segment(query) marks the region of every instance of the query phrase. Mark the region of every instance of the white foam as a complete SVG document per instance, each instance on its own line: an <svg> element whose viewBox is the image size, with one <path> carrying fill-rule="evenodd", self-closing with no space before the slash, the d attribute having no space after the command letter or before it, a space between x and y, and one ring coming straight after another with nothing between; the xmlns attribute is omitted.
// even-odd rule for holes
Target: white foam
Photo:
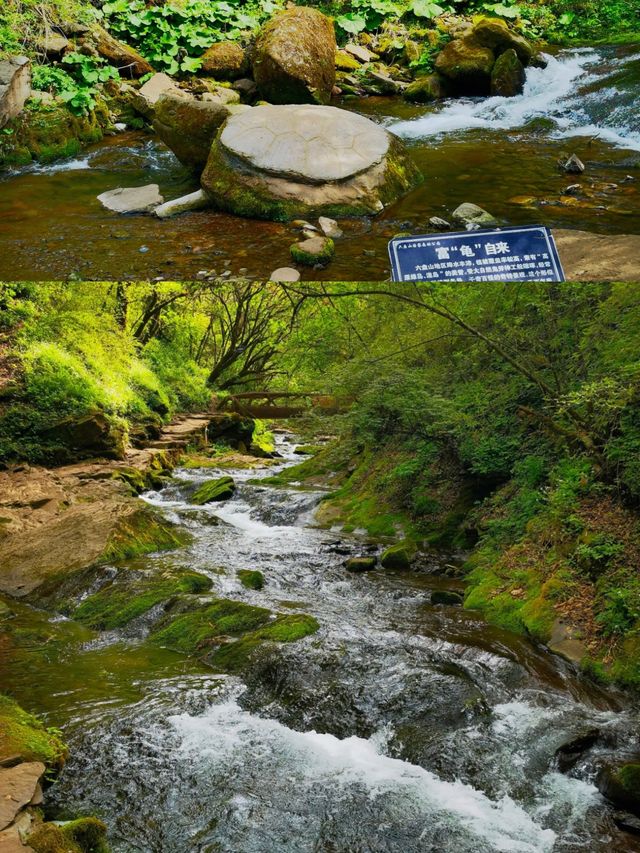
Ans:
<svg viewBox="0 0 640 853"><path fill-rule="evenodd" d="M547 68L528 68L523 94L515 97L493 97L486 99L458 99L447 102L442 108L412 120L393 123L389 126L394 133L406 139L423 139L475 129L504 130L519 129L536 118L550 118L557 124L557 130L550 133L552 137L561 138L573 136L597 136L620 147L640 150L640 131L625 124L626 117L615 118L615 88L604 86L607 74L615 67L633 61L634 57L609 63L608 70L600 75L598 67L599 54L591 49L581 49L562 55L558 58L547 56ZM613 110L599 123L593 123L584 108L588 99L600 105L607 99L611 100ZM600 80L604 85L597 91L586 95L577 90Z"/></svg>
<svg viewBox="0 0 640 853"><path fill-rule="evenodd" d="M204 762L214 770L217 766L226 773L234 766L245 764L249 755L254 766L254 779L260 774L264 781L264 797L269 799L277 780L288 779L292 810L297 791L303 798L305 785L323 789L324 797L337 798L346 793L351 786L367 791L371 800L390 794L400 808L392 817L400 821L406 809L424 821L425 833L434 820L451 821L490 845L494 850L512 853L547 853L552 850L556 837L553 831L542 827L508 796L493 801L469 785L458 782L446 782L423 768L383 754L388 737L387 731L369 739L352 737L341 740L329 734L294 731L276 721L257 717L241 709L235 701L212 706L204 716L196 717L186 714L173 717L169 720L181 737L181 752L192 761Z"/></svg>

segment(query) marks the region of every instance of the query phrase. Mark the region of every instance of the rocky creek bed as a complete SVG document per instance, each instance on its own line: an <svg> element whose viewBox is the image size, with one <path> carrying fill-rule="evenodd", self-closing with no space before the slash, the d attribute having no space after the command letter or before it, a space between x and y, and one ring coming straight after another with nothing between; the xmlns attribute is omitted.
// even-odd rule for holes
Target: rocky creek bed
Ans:
<svg viewBox="0 0 640 853"><path fill-rule="evenodd" d="M478 614L454 604L463 585L457 578L458 554L421 555L411 570L382 568L377 560L390 543L314 525L314 514L325 493L319 487L274 487L260 481L299 460L294 435L278 434L279 459L260 462L236 455L223 466L201 454L176 471L172 481L141 499L191 538L182 548L71 573L61 585L43 586L29 603L12 601L8 640L3 647L3 689L62 730L71 750L67 765L45 799L51 816L94 814L106 821L115 853L219 851L451 851L457 853L640 850L638 840L615 824L635 819L616 815L595 786L605 767L632 758L638 751L638 709L630 696L595 686L561 659L521 637L488 626ZM232 476L235 485L225 501L199 502L206 482ZM372 571L349 573L344 563L362 557ZM282 632L283 622L305 630ZM262 642L248 642L263 630ZM193 613L206 615L194 625Z"/></svg>
<svg viewBox="0 0 640 853"><path fill-rule="evenodd" d="M324 269L302 268L305 279L381 280L389 276L387 242L396 233L425 233L433 216L442 218L456 230L450 214L462 202L473 202L489 210L499 224L546 224L557 231L568 278L631 278L640 267L638 215L640 208L640 133L635 106L639 82L640 55L636 45L568 50L549 58L547 68L529 68L523 94L514 97L460 98L415 106L395 97L350 98L339 105L379 122L405 141L425 181L376 217L347 218L338 222L344 235L335 241L335 258ZM164 221L148 214L124 218L102 208L96 196L117 187L157 183L166 200L197 190L198 182L160 141L143 133L129 131L106 139L83 154L49 166L33 166L6 173L0 182L0 246L3 255L2 274L7 279L158 277L170 279L244 275L264 280L275 268L292 266L290 248L301 232L289 224L243 218L212 210L193 211ZM594 249L588 236L573 251L562 247L573 239L564 233L569 229L617 238L615 245L601 240ZM564 173L557 165L576 151L587 170L577 177Z"/></svg>

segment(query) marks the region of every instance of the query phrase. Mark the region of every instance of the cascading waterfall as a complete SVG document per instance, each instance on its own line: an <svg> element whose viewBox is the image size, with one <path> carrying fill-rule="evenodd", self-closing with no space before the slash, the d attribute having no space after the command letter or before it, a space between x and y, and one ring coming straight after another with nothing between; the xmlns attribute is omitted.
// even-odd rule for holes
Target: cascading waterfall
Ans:
<svg viewBox="0 0 640 853"><path fill-rule="evenodd" d="M597 137L619 147L640 151L640 115L637 108L637 90L640 77L640 53L618 56L610 50L585 48L545 57L548 63L546 68L529 68L523 94L512 98L464 99L451 101L429 110L426 115L409 121L391 122L388 127L399 136L409 139L422 139L475 129L497 132L525 128L528 123L537 119L547 119L553 122L548 132L552 138Z"/></svg>

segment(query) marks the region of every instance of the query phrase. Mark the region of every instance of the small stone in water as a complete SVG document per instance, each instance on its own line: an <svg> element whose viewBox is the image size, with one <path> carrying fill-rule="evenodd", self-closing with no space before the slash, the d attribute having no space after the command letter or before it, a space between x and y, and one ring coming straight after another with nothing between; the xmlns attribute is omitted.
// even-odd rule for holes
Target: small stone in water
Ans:
<svg viewBox="0 0 640 853"><path fill-rule="evenodd" d="M437 230L444 231L450 230L451 226L449 222L440 217L434 216L429 219L429 225Z"/></svg>
<svg viewBox="0 0 640 853"><path fill-rule="evenodd" d="M142 253L146 253L149 251L149 247L145 246L141 246L139 249L139 252Z"/></svg>
<svg viewBox="0 0 640 853"><path fill-rule="evenodd" d="M581 184L573 184L566 187L563 191L562 195L573 195L578 193L581 189Z"/></svg>
<svg viewBox="0 0 640 853"><path fill-rule="evenodd" d="M300 273L295 269L287 267L275 269L271 274L268 279L273 282L296 282L300 280Z"/></svg>
<svg viewBox="0 0 640 853"><path fill-rule="evenodd" d="M318 219L320 228L325 235L325 236L336 239L343 236L343 232L338 225L337 220L322 216Z"/></svg>
<svg viewBox="0 0 640 853"><path fill-rule="evenodd" d="M582 174L585 170L585 166L579 158L573 153L570 158L566 161L563 167L564 171L571 174Z"/></svg>

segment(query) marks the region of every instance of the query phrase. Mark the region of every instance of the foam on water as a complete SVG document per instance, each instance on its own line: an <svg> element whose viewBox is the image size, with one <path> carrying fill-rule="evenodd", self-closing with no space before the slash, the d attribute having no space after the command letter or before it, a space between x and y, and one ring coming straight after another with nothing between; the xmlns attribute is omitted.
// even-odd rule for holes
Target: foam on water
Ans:
<svg viewBox="0 0 640 853"><path fill-rule="evenodd" d="M391 123L389 127L396 134L407 139L421 139L475 129L512 130L521 128L534 119L545 118L552 119L556 127L550 134L558 139L576 136L597 136L617 146L640 151L640 127L634 117L633 101L621 107L620 98L626 98L628 93L619 89L616 85L606 85L609 78L620 73L621 68L638 60L638 55L609 61L605 70L601 70L602 58L596 50L585 48L561 54L558 58L546 55L547 68L529 68L523 94L512 98L496 97L485 99L458 99L446 102L442 108L412 120ZM594 84L599 84L596 91L584 91ZM603 109L603 104L611 108Z"/></svg>
<svg viewBox="0 0 640 853"><path fill-rule="evenodd" d="M271 771L265 778L264 796L269 796L275 778L287 777L294 799L298 790L303 797L305 786L321 787L328 798L338 798L351 787L365 788L371 800L391 794L411 811L419 810L424 818L425 830L436 820L460 822L464 828L492 846L493 850L514 853L545 853L552 850L556 837L552 830L542 828L519 806L507 796L495 802L468 785L440 780L436 775L420 767L383 754L390 733L384 731L369 739L353 737L341 740L329 734L295 731L274 720L260 718L244 710L234 701L212 706L203 716L177 715L169 720L181 737L180 752L194 761L207 763L212 769L219 768L228 773L231 766L245 763L248 753L258 765L267 763Z"/></svg>

